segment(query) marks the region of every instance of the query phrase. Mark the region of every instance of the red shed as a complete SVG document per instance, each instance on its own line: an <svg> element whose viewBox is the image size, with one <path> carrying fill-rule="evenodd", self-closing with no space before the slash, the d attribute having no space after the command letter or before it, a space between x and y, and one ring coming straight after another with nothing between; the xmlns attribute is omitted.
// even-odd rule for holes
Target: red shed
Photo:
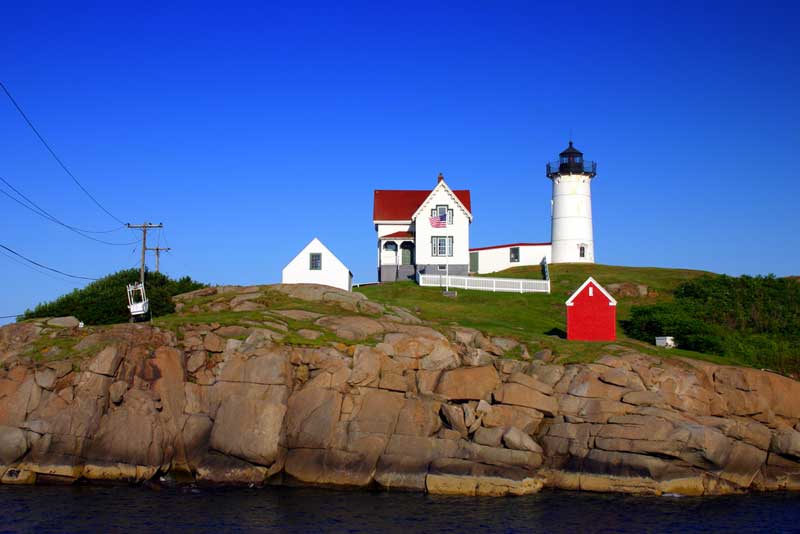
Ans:
<svg viewBox="0 0 800 534"><path fill-rule="evenodd" d="M571 340L592 341L612 341L616 339L616 300L598 283L590 276L572 295L566 302L567 310L567 339Z"/></svg>

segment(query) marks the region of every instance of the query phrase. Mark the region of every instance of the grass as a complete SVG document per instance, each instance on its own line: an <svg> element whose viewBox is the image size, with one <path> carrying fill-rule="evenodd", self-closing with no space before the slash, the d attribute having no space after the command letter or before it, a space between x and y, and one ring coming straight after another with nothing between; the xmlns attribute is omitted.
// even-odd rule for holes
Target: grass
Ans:
<svg viewBox="0 0 800 534"><path fill-rule="evenodd" d="M92 346L83 351L76 350L75 346L80 342L80 338L56 336L57 337L40 336L31 343L23 355L36 363L45 363L53 361L70 360L77 360L81 359L92 352Z"/></svg>
<svg viewBox="0 0 800 534"><path fill-rule="evenodd" d="M551 294L522 294L459 290L456 298L443 297L439 288L421 287L410 281L360 287L356 290L377 302L401 306L418 313L421 318L442 326L457 325L475 328L491 335L511 337L529 345L530 353L548 347L563 362L587 362L614 351L605 343L568 341L564 339L566 327L565 301L590 275L603 285L618 283L644 284L648 286L648 297L618 297L617 321L627 318L633 305L650 304L671 300L674 289L683 281L706 274L702 271L640 267L622 267L593 264L561 264L550 266ZM682 356L720 363L738 363L712 355L674 349L670 351L627 338L618 326L616 346L665 357ZM513 268L494 275L499 277L518 278L541 278L541 269L537 266Z"/></svg>
<svg viewBox="0 0 800 534"><path fill-rule="evenodd" d="M648 286L648 297L626 297L618 298L618 320L626 319L632 306L671 301L673 292L678 285L687 280L711 273L697 270L644 267L625 267L596 264L558 264L549 266L551 277L551 296L559 297L561 304L591 275L603 286L618 283L642 284ZM508 269L494 275L509 278L541 278L541 269L538 265Z"/></svg>
<svg viewBox="0 0 800 534"><path fill-rule="evenodd" d="M518 345L505 352L503 356L506 358L511 359L520 360L522 356L523 351L521 345Z"/></svg>
<svg viewBox="0 0 800 534"><path fill-rule="evenodd" d="M288 345L313 348L338 343L345 345L352 345L353 341L346 340L314 324L314 320L304 321L270 313L282 310L301 310L336 316L345 315L374 316L366 313L346 310L332 302L307 301L290 297L283 293L261 286L253 291L262 295L251 300L265 306L266 310L236 312L231 310L211 311L206 308L216 303L229 303L240 292L230 292L195 298L185 302L183 312L154 318L153 325L172 331L180 338L185 326L216 323L222 326L240 326L248 328L264 328L272 330L284 336L282 343ZM301 329L314 330L322 334L315 339L307 339L296 332ZM358 344L374 345L381 341L375 337L364 340L358 340ZM289 329L285 332L273 326L277 322L285 323ZM196 306L202 310L198 312L190 311Z"/></svg>
<svg viewBox="0 0 800 534"><path fill-rule="evenodd" d="M218 312L204 311L199 313L177 314L172 314L155 318L153 320L153 325L167 330L171 330L177 332L179 328L188 325L217 323L223 326L248 326L246 321L256 321L261 322L265 321L265 317L262 312L258 311L241 312L223 311Z"/></svg>
<svg viewBox="0 0 800 534"><path fill-rule="evenodd" d="M443 297L439 288L421 287L410 281L356 288L375 302L407 308L439 329L457 325L475 328L492 336L512 337L527 345L531 354L545 348L552 350L561 363L591 362L603 355L631 349L662 357L682 356L719 363L746 364L738 361L679 349L667 350L629 338L618 328L615 344L565 341L565 300L590 275L606 286L617 282L648 285L648 296L618 297L617 319L627 319L632 305L649 304L671 300L674 289L683 281L706 273L699 271L653 268L620 267L592 264L563 264L551 266L551 294L518 294L459 290L457 299ZM292 309L311 311L328 315L370 315L346 310L333 303L311 302L293 298L264 286L256 290L262 293L255 301L265 306L268 311L212 311L207 308L215 303L227 303L238 293L232 292L196 298L186 303L183 312L155 318L153 324L181 335L186 326L216 323L223 326L270 327L269 323L279 320L289 326L283 343L297 346L316 347L339 343L352 346L352 341L344 340L308 321L272 316L270 312ZM57 337L40 339L27 353L35 362L82 357L73 348L77 340ZM500 277L523 278L541 278L541 270L538 266L514 268L495 275ZM299 329L318 330L323 334L313 341L296 334ZM510 353L508 357L519 358L522 350ZM377 339L358 341L362 344L375 344Z"/></svg>

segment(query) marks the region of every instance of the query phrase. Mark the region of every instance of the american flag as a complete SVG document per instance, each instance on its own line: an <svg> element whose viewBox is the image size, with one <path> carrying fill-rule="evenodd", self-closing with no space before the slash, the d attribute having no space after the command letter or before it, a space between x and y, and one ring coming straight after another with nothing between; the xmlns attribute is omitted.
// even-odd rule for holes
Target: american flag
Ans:
<svg viewBox="0 0 800 534"><path fill-rule="evenodd" d="M430 223L433 228L446 228L447 224L447 213L443 213L439 214L430 217Z"/></svg>

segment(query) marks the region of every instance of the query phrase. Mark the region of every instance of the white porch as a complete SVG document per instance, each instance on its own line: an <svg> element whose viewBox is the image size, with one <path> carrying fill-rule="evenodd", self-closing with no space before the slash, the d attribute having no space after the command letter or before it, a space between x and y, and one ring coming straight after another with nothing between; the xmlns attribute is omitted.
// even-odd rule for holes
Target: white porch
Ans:
<svg viewBox="0 0 800 534"><path fill-rule="evenodd" d="M390 235L379 238L379 280L382 282L409 279L413 279L416 273L416 256L415 239L412 233L401 232L397 232L404 235Z"/></svg>

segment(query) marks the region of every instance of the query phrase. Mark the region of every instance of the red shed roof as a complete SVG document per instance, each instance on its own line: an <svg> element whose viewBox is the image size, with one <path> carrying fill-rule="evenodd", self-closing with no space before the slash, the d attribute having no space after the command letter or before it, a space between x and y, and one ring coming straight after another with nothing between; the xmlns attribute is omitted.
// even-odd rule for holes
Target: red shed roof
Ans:
<svg viewBox="0 0 800 534"><path fill-rule="evenodd" d="M412 216L431 193L431 190L374 190L374 201L373 220L378 221L410 220ZM453 192L466 209L471 213L471 199L469 190L454 190Z"/></svg>

